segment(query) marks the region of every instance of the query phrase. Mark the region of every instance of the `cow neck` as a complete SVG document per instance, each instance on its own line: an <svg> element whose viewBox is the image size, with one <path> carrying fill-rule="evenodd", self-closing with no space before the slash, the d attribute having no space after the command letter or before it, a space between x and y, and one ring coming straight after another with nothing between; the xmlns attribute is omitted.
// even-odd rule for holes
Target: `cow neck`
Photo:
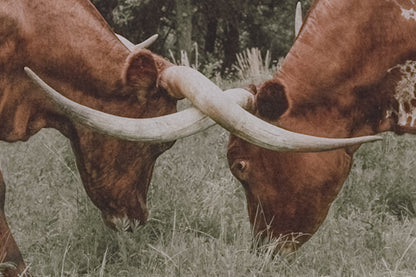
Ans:
<svg viewBox="0 0 416 277"><path fill-rule="evenodd" d="M297 132L310 128L310 133L315 135L342 136L364 135L392 129L391 119L387 119L387 114L393 103L394 84L397 83L397 76L390 71L391 68L413 57L416 49L413 41L409 36L416 33L416 23L401 16L401 8L391 1L373 0L369 1L318 0L307 17L301 32L287 56L277 78L285 86L290 108L281 122L285 124L299 126Z"/></svg>
<svg viewBox="0 0 416 277"><path fill-rule="evenodd" d="M70 84L73 88L74 94L69 96L78 102L85 95L92 96L98 98L120 96L127 94L121 83L121 74L123 66L129 52L119 41L109 27L96 10L88 1L55 1L53 9L49 9L50 1L42 1L43 3L36 1L25 1L25 27L26 33L24 37L28 38L26 50L29 56L29 65L45 79L57 84L61 83ZM60 91L65 94L65 90ZM43 37L46 39L38 39Z"/></svg>

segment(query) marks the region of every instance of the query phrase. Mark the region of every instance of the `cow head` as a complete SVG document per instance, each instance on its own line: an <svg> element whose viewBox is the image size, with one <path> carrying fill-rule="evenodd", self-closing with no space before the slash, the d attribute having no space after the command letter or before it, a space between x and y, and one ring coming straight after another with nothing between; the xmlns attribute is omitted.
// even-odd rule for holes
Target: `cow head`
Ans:
<svg viewBox="0 0 416 277"><path fill-rule="evenodd" d="M111 227L117 226L123 228L129 227L128 223L135 225L145 223L148 216L146 204L147 193L156 159L165 151L172 146L174 142L154 143L141 143L125 141L97 133L83 125L75 124L67 135L71 140L76 157L78 166L86 191L93 202L101 211L105 223ZM169 63L145 50L139 50L129 55L120 76L124 87L130 91L129 104L117 105L108 103L109 106L117 107L110 112L121 115L135 117L154 117L176 112L176 100L172 97L161 87L157 85L160 73ZM105 112L111 111L104 108Z"/></svg>
<svg viewBox="0 0 416 277"><path fill-rule="evenodd" d="M145 223L148 216L146 204L147 193L156 159L165 151L173 145L174 141L166 141L150 143L142 142L132 142L102 134L74 121L48 99L43 99L44 104L48 102L53 113L45 115L46 127L52 127L59 130L69 138L73 147L78 167L86 192L95 205L101 210L103 219L107 225L113 228L117 226L128 229L132 226ZM169 94L158 82L161 72L172 65L168 62L147 50L139 49L129 54L119 74L118 95L110 96L89 96L90 91L80 94L79 88L84 86L77 82L77 88L56 81L55 85L66 95L88 106L102 110L109 113L134 118L147 118L156 117L176 112L176 105L177 99ZM153 133L155 128L163 129L156 125L149 125L145 131ZM84 117L83 122L89 120Z"/></svg>
<svg viewBox="0 0 416 277"><path fill-rule="evenodd" d="M414 115L414 78L409 90L402 84L414 77L414 68L409 61L416 61L416 45L412 37L416 29L416 20L407 13L414 10L414 4L409 1L369 1L319 0L314 3L296 40L275 78L260 85L256 91L254 114L274 125L310 135L333 137L351 137L359 135L370 135L385 131L415 132ZM350 146L335 151L316 153L287 153L271 151L246 142L235 136L231 136L228 149L228 160L232 172L242 184L246 193L248 213L255 233L262 238L276 238L280 250L287 253L297 249L315 233L325 218L331 205L341 188L351 168L352 156L358 146Z"/></svg>
<svg viewBox="0 0 416 277"><path fill-rule="evenodd" d="M115 115L133 118L146 118L160 116L176 112L177 97L170 95L159 83L161 73L172 64L146 50L135 49L131 51L123 45L89 1L84 0L66 1L39 0L35 2L31 1L1 2L0 7L0 36L3 40L0 44L0 80L0 139L7 141L26 140L42 128L49 127L57 129L70 139L76 158L78 168L87 193L94 203L102 212L105 222L113 228L118 221L137 223L143 223L147 220L146 196L155 162L159 155L172 146L174 138L152 143L140 142L132 142L98 133L71 119L48 98L24 73L24 66L30 66L44 79L64 95L86 106ZM164 127L153 124L146 130L153 133Z"/></svg>
<svg viewBox="0 0 416 277"><path fill-rule="evenodd" d="M245 191L249 218L253 228L253 232L257 235L260 242L274 238L281 253L289 253L295 250L311 237L317 230L327 215L330 205L337 195L350 169L352 157L350 152L343 149L327 152L314 153L280 152L269 150L249 143L231 134L229 142L227 156L231 172L240 181ZM289 111L289 105L284 86L275 79L262 85L256 95L256 107L253 112L258 116L276 125L304 133L315 134L332 137L346 137L347 133L338 133L339 129L333 126L326 128L326 131L316 132L317 125L332 124L331 120L322 115L317 114L320 119L316 123L310 124L311 117L296 116L292 117ZM342 123L338 122L340 130ZM350 147L351 151L357 147Z"/></svg>

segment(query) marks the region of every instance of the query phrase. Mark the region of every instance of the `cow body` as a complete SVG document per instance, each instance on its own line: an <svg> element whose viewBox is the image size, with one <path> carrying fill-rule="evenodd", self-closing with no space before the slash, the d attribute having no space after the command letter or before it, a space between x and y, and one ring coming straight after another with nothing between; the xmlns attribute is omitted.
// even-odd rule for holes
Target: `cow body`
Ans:
<svg viewBox="0 0 416 277"><path fill-rule="evenodd" d="M26 140L42 128L56 128L71 140L81 177L88 195L102 212L105 222L112 226L117 219L126 218L137 223L145 223L147 216L146 195L156 158L164 151L171 147L173 143L149 144L123 141L96 133L85 127L73 122L62 114L55 106L25 74L23 69L26 65L33 69L45 80L68 97L84 105L116 115L137 118L152 117L176 112L176 100L155 85L158 75L169 63L145 50L132 53L120 42L90 2L82 0L65 1L61 0L4 0L0 5L0 139L10 142ZM16 263L20 273L24 267L23 260L7 225L4 213L5 185L0 174L0 245L1 261L10 261ZM12 276L16 273L8 272Z"/></svg>
<svg viewBox="0 0 416 277"><path fill-rule="evenodd" d="M294 44L276 77L257 87L255 115L292 131L318 136L335 137L349 137L374 134L385 131L416 133L416 118L415 81L410 81L416 72L413 61L416 61L416 0L318 0L313 5ZM332 202L339 192L350 170L353 154L358 146L329 152L315 153L282 153L261 149L231 135L228 151L228 159L232 171L245 187L250 220L256 233L264 237L284 237L280 246L283 250L292 251L309 239L317 230L325 218Z"/></svg>

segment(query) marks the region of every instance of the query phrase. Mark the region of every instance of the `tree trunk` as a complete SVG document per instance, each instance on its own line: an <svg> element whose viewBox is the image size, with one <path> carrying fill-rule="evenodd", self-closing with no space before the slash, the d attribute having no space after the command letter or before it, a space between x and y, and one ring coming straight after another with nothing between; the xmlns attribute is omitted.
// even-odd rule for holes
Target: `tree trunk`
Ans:
<svg viewBox="0 0 416 277"><path fill-rule="evenodd" d="M226 70L226 69L230 69L232 65L236 60L236 55L239 51L239 28L235 25L238 25L231 22L230 22L226 24L225 33L225 37L223 45L224 49L224 61L222 67L222 74L224 74Z"/></svg>
<svg viewBox="0 0 416 277"><path fill-rule="evenodd" d="M192 49L192 6L190 0L176 0L176 21L177 43L178 51L184 50L189 54Z"/></svg>
<svg viewBox="0 0 416 277"><path fill-rule="evenodd" d="M208 20L207 27L207 31L205 39L205 51L209 53L214 53L215 49L215 43L217 36L218 21L217 18L209 18Z"/></svg>

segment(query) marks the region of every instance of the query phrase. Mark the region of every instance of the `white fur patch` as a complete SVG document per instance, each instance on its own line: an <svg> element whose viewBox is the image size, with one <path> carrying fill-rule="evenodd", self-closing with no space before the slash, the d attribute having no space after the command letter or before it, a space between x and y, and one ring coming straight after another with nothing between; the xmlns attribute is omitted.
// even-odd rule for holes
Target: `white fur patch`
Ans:
<svg viewBox="0 0 416 277"><path fill-rule="evenodd" d="M397 0L393 0L393 2L394 2L399 6L401 10L401 14L405 19L410 20L412 20L411 19L416 21L416 12L413 8L407 9L402 6ZM414 0L410 0L411 4L414 4L412 5L416 6L416 1ZM392 0L388 0L386 1L390 1Z"/></svg>
<svg viewBox="0 0 416 277"><path fill-rule="evenodd" d="M407 20L412 19L416 21L416 11L412 8L409 10L408 10L401 8L402 14L403 17L407 19Z"/></svg>
<svg viewBox="0 0 416 277"><path fill-rule="evenodd" d="M416 61L406 61L405 63L396 66L389 70L395 69L399 68L402 78L396 85L394 97L398 103L398 112L394 111L388 113L387 115L389 118L393 112L398 116L398 125L402 126L411 127L416 127L416 106L413 104L416 103L415 89L416 83Z"/></svg>

